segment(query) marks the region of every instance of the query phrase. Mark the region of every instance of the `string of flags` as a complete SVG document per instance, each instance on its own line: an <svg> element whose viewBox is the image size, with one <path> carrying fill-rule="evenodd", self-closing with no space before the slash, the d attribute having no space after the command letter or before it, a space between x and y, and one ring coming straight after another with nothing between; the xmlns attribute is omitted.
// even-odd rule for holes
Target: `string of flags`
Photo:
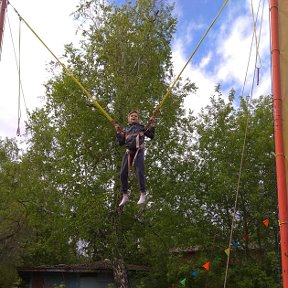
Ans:
<svg viewBox="0 0 288 288"><path fill-rule="evenodd" d="M200 267L207 271L211 270L210 269L211 260L206 262ZM268 218L264 220L263 219L262 224L267 228L268 228L270 224L270 220ZM179 282L182 287L186 287L186 284L187 278L184 278ZM237 248L240 246L240 242L238 240L234 240L233 245L233 247ZM191 276L194 277L196 277L199 273L200 272L196 270L192 270L191 272ZM224 250L224 251L227 256L229 256L231 251L231 250L229 247ZM245 241L247 241L249 238L248 234L246 234L241 238ZM219 260L219 256L215 256L214 260L216 261Z"/></svg>

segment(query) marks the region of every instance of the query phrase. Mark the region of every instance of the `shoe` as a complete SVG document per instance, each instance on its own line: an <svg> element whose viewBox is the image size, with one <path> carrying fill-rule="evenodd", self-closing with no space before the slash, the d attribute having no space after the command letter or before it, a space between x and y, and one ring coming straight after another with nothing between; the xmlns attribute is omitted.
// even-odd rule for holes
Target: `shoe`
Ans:
<svg viewBox="0 0 288 288"><path fill-rule="evenodd" d="M122 206L128 202L129 200L128 194L123 194L123 197L119 205L120 206Z"/></svg>
<svg viewBox="0 0 288 288"><path fill-rule="evenodd" d="M146 197L145 193L142 193L142 191L138 202L136 203L139 204L144 204L146 199Z"/></svg>

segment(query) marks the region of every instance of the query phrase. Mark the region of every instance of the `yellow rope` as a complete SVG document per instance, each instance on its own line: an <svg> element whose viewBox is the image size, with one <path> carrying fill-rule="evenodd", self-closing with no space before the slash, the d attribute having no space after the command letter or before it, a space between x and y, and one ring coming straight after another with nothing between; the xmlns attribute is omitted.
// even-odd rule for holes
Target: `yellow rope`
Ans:
<svg viewBox="0 0 288 288"><path fill-rule="evenodd" d="M113 119L102 107L92 96L82 84L73 74L73 72L66 67L60 60L49 48L45 43L37 34L25 20L18 12L14 7L13 8L19 17L26 25L36 37L46 48L53 56L56 60L63 68L63 69L67 75L69 75L73 80L83 91L86 95L95 105L108 120L112 123L114 123L114 121Z"/></svg>
<svg viewBox="0 0 288 288"><path fill-rule="evenodd" d="M205 38L209 32L216 21L219 17L225 7L229 1L230 0L225 0L222 6L214 19L211 23L207 30L202 37L198 43L196 47L189 58L184 66L178 75L168 89L166 93L159 104L156 108L153 115L154 117L159 112L165 101L169 96L173 88L179 79L181 75L195 54Z"/></svg>

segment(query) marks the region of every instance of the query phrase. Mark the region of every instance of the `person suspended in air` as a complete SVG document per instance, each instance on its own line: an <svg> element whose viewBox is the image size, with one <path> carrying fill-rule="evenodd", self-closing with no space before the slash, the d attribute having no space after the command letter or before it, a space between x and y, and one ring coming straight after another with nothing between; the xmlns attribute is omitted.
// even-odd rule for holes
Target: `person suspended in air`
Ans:
<svg viewBox="0 0 288 288"><path fill-rule="evenodd" d="M145 183L144 162L144 141L146 137L153 139L155 134L154 117L151 117L148 128L143 125L139 123L140 119L139 111L133 110L128 115L128 126L122 130L117 128L116 139L119 145L126 145L126 151L122 158L122 162L120 172L121 187L122 199L119 206L123 206L129 201L128 190L128 180L130 171L130 167L135 166L135 169L139 185L140 192L140 196L139 200L136 204L144 204L146 199L146 187Z"/></svg>

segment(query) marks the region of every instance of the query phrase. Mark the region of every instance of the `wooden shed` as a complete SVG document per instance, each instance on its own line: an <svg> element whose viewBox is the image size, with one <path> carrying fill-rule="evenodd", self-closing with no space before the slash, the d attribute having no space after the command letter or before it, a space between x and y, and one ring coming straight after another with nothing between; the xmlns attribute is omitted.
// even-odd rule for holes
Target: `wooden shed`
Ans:
<svg viewBox="0 0 288 288"><path fill-rule="evenodd" d="M114 283L112 266L110 261L99 261L92 264L82 264L68 265L62 264L50 266L22 267L17 268L18 273L22 280L22 287L33 288L55 288L53 287L62 288L104 288L115 287ZM148 271L147 267L135 265L127 265L127 269L129 277L131 283L129 283L131 287L136 287L133 283L135 278L141 273Z"/></svg>

